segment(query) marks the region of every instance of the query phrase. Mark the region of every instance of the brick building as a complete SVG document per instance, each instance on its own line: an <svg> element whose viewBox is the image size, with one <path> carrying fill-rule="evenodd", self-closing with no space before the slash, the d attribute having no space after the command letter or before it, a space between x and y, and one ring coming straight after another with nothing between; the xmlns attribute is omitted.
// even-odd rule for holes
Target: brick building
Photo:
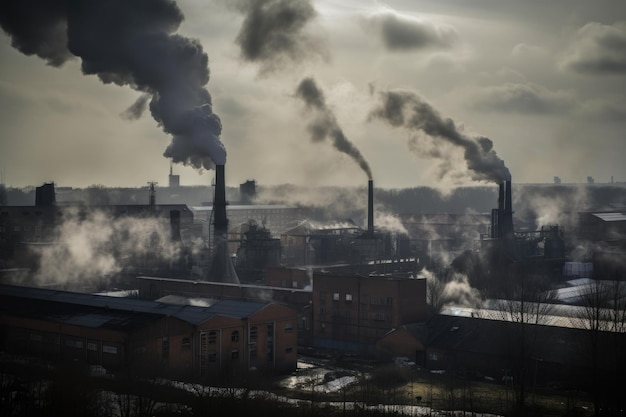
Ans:
<svg viewBox="0 0 626 417"><path fill-rule="evenodd" d="M427 319L426 279L401 276L370 276L315 273L313 277L313 336L315 346L319 348L356 352L364 354L375 354L376 342L393 329L409 323L423 322Z"/></svg>
<svg viewBox="0 0 626 417"><path fill-rule="evenodd" d="M196 380L241 374L252 369L272 373L283 373L295 370L297 361L297 331L295 311L281 304L224 300L206 300L203 306L178 305L152 301L94 295L25 287L0 286L0 320L2 349L11 352L24 353L53 360L80 361L92 365L100 365L111 371L128 370L141 374Z"/></svg>

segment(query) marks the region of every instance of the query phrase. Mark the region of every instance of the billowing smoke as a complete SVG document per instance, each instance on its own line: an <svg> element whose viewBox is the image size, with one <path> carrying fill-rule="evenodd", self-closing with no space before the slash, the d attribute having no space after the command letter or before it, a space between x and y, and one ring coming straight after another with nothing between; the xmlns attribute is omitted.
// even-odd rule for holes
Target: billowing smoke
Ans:
<svg viewBox="0 0 626 417"><path fill-rule="evenodd" d="M479 291L471 286L466 275L448 270L441 271L437 273L429 269L425 268L419 273L427 279L427 300L432 312L436 314L445 308L456 307L480 308L483 303L483 299Z"/></svg>
<svg viewBox="0 0 626 417"><path fill-rule="evenodd" d="M34 277L43 284L84 285L95 284L87 280L107 277L120 272L127 267L139 267L171 262L179 259L181 246L171 240L171 230L168 222L152 217L141 218L133 217L121 217L115 218L103 211L93 211L86 216L77 210L64 212L64 221L58 228L55 243L38 248L39 260L39 267Z"/></svg>
<svg viewBox="0 0 626 417"><path fill-rule="evenodd" d="M128 86L151 97L149 107L153 117L165 132L172 135L172 141L163 154L176 162L189 164L197 168L213 168L215 164L225 164L226 152L220 140L221 124L219 117L214 114L210 95L204 87L209 81L208 57L198 41L174 33L183 20L182 12L173 0L7 0L0 7L0 25L11 37L13 46L26 55L37 55L50 65L58 67L74 57L80 58L84 75L97 75L102 82ZM145 108L146 99L142 96L125 114L132 118L139 117Z"/></svg>
<svg viewBox="0 0 626 417"><path fill-rule="evenodd" d="M336 118L331 110L327 106L323 92L318 87L314 79L310 78L305 78L299 84L296 91L296 96L302 99L306 104L307 109L315 111L315 116L312 122L308 125L308 129L314 142L321 142L327 138L331 139L334 147L338 150L348 155L357 163L370 179L373 177L369 165L355 145L347 139L339 125Z"/></svg>
<svg viewBox="0 0 626 417"><path fill-rule="evenodd" d="M236 40L241 50L241 55L244 60L261 64L260 73L272 72L289 63L297 63L313 55L326 56L325 48L320 40L305 30L316 17L317 13L310 0L238 0L235 4L237 9L246 16Z"/></svg>
<svg viewBox="0 0 626 417"><path fill-rule="evenodd" d="M430 105L414 92L406 91L384 91L379 93L381 100L381 104L370 113L369 119L380 119L395 127L401 127L413 132L420 132L425 134L433 140L433 149L429 152L430 156L437 157L450 164L454 162L447 159L452 157L449 152L438 151L441 147L450 146L462 149L467 168L471 171L473 180L499 183L504 180L510 180L509 170L498 156L493 148L493 142L485 137L469 137L460 131L451 119L445 119ZM413 148L413 150L419 153L418 149Z"/></svg>
<svg viewBox="0 0 626 417"><path fill-rule="evenodd" d="M385 208L383 206L379 205L375 211L375 219L374 223L378 229L386 231L403 235L408 235L408 232L404 226L399 218L395 215L391 213L383 211Z"/></svg>

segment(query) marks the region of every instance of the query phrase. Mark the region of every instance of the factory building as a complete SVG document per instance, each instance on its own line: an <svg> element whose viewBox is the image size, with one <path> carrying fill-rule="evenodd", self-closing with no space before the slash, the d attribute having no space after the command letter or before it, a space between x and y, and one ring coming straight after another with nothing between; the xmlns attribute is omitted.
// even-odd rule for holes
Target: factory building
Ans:
<svg viewBox="0 0 626 417"><path fill-rule="evenodd" d="M376 342L385 336L391 330L407 324L423 322L427 319L426 278L414 278L410 276L392 275L382 276L378 275L366 276L347 274L313 273L313 335L315 347L330 350L345 351L367 355L375 355Z"/></svg>
<svg viewBox="0 0 626 417"><path fill-rule="evenodd" d="M281 304L228 300L196 300L196 305L180 305L179 301L161 302L11 286L0 286L0 322L3 331L2 348L7 351L41 357L57 361L77 361L92 365L99 365L111 372L129 371L142 375L198 380L239 375L251 370L272 373L283 373L295 370L297 341L296 312Z"/></svg>

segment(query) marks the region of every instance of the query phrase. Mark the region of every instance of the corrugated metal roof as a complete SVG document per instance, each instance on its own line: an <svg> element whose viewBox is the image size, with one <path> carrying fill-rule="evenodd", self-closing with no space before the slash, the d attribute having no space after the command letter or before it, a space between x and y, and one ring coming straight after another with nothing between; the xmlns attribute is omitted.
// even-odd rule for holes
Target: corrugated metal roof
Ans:
<svg viewBox="0 0 626 417"><path fill-rule="evenodd" d="M626 213L616 212L610 212L606 213L592 213L592 215L602 220L607 222L626 221Z"/></svg>
<svg viewBox="0 0 626 417"><path fill-rule="evenodd" d="M199 324L217 315L221 315L236 318L245 318L265 307L268 303L241 301L221 300L208 307L200 306L167 304L153 301L88 294L37 288L0 285L0 295L19 298L104 309L106 311L114 311L130 313L140 313L174 317L192 324ZM100 316L96 315L83 317L75 316L75 320L90 322L95 325L106 317L111 318L110 314L104 313Z"/></svg>

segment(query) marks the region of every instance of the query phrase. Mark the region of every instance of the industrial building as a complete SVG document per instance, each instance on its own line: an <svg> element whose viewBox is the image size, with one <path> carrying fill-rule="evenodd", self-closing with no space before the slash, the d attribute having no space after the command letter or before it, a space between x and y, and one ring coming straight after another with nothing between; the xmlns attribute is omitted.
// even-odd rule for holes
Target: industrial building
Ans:
<svg viewBox="0 0 626 417"><path fill-rule="evenodd" d="M0 323L2 327L2 348L6 351L64 361L77 361L92 365L99 365L112 372L129 371L141 375L181 378L187 380L200 380L237 375L254 370L271 373L292 372L296 367L297 330L295 311L283 305L268 302L264 303L234 300L195 300L196 305L180 304L180 299L162 302L12 286L0 286Z"/></svg>
<svg viewBox="0 0 626 417"><path fill-rule="evenodd" d="M376 355L375 349L377 341L384 337L388 332L403 325L427 321L426 279L399 275L369 276L323 273L313 274L313 311L314 346L318 348L347 352L358 353L368 356Z"/></svg>

